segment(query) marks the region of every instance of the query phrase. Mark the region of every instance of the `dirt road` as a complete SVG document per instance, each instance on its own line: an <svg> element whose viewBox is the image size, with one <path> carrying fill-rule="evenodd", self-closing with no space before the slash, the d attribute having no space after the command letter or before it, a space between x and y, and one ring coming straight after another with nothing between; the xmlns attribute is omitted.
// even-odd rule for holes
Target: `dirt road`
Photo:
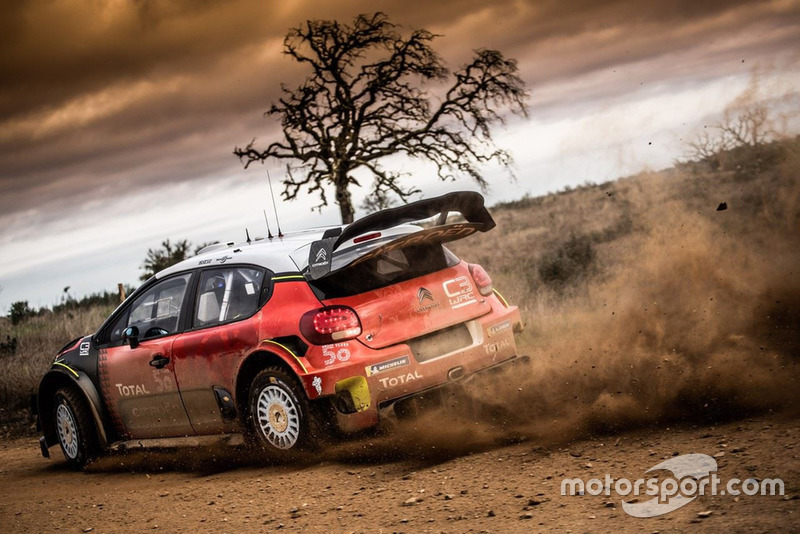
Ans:
<svg viewBox="0 0 800 534"><path fill-rule="evenodd" d="M311 462L274 466L230 447L116 453L97 462L86 473L69 472L56 448L53 461L40 458L35 439L22 439L0 444L2 498L0 502L0 531L9 532L128 532L148 530L171 532L264 532L273 530L315 532L528 532L556 529L567 531L668 532L690 530L738 532L800 530L800 466L800 420L769 416L712 426L684 426L634 431L545 446L528 441L499 446L440 445L415 448L412 442L393 448L394 437L382 437L342 445ZM633 480L644 477L646 470L665 459L687 453L703 453L716 457L720 480L780 478L785 482L785 496L702 496L682 508L658 517L643 519L628 516L621 508L621 496L561 496L562 478L602 479L606 475Z"/></svg>

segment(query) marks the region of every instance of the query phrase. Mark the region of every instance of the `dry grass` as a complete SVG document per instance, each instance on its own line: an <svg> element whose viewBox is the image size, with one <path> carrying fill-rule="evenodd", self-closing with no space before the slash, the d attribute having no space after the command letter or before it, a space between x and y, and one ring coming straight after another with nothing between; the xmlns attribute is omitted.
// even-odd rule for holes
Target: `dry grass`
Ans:
<svg viewBox="0 0 800 534"><path fill-rule="evenodd" d="M48 313L34 317L14 326L7 318L0 318L0 334L17 338L17 349L13 355L0 355L0 435L6 435L23 421L29 421L29 408L30 395L35 393L39 381L52 362L57 350L70 340L94 332L114 308L107 306L96 306L86 309L79 309L56 314Z"/></svg>
<svg viewBox="0 0 800 534"><path fill-rule="evenodd" d="M492 211L499 227L485 235L477 235L449 245L461 258L484 265L493 277L496 287L521 308L530 322L576 304L585 308L590 289L617 277L620 271L636 270L642 266L643 255L658 233L672 227L679 234L690 234L698 230L707 231L709 242L700 244L710 250L732 239L765 260L772 254L786 255L796 248L800 199L797 176L800 171L800 155L794 154L784 165L762 173L742 176L732 172L699 175L672 170L644 174L598 185L589 185L573 190L496 206ZM557 265L567 273L553 279L546 267L560 260L563 265ZM577 241L578 248L588 246L590 253L578 249L577 262L568 257ZM728 210L716 211L721 202L727 202Z"/></svg>

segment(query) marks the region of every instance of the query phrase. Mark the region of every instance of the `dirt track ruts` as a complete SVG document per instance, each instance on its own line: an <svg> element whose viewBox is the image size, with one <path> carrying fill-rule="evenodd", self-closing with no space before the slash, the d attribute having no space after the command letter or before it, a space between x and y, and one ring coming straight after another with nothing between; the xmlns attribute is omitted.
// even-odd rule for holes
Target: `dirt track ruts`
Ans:
<svg viewBox="0 0 800 534"><path fill-rule="evenodd" d="M607 435L544 447L531 441L464 453L463 448L419 450L395 460L370 454L371 440L348 444L331 459L319 458L305 464L269 465L230 447L118 453L99 461L83 474L68 470L56 447L52 461L40 458L35 438L0 443L2 498L0 502L0 530L7 532L128 532L147 530L170 532L262 532L275 530L313 532L529 532L555 529L570 531L664 532L691 531L800 531L800 462L800 421L772 415L713 426L680 426ZM786 496L703 496L678 510L657 518L638 519L627 516L620 506L621 497L559 495L563 477L602 478L605 473L634 480L643 477L646 469L675 454L704 453L717 456L720 479L779 477L785 481ZM697 514L709 511L711 516L702 519Z"/></svg>

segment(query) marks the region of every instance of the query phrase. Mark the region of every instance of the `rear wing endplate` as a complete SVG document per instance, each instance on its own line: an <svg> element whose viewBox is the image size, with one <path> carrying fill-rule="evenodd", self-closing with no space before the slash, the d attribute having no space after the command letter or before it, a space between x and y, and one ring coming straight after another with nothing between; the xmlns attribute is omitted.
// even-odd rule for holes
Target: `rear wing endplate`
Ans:
<svg viewBox="0 0 800 534"><path fill-rule="evenodd" d="M485 232L497 226L484 204L484 197L476 192L453 192L434 198L421 200L399 207L382 210L364 217L350 224L337 235L327 235L311 244L309 251L308 272L306 276L311 280L317 280L330 274L334 252L342 244L365 233L383 230L400 225L424 220L439 215L433 227L399 238L370 252L347 265L359 263L375 255L416 242L425 240L450 241L464 237L477 231ZM458 212L468 223L446 224L449 212Z"/></svg>

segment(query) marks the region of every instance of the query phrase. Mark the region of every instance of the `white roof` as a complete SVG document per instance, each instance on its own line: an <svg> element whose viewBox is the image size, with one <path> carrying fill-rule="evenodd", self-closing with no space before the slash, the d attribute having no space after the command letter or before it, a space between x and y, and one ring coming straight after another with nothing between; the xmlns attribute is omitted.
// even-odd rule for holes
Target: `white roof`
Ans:
<svg viewBox="0 0 800 534"><path fill-rule="evenodd" d="M213 245L205 248L197 255L176 264L156 274L156 278L160 279L173 274L198 268L234 264L249 264L265 267L276 273L285 272L297 272L298 268L289 256L291 252L316 240L321 239L324 233L328 228L316 228L284 235L283 237L264 238L250 243L225 244Z"/></svg>
<svg viewBox="0 0 800 534"><path fill-rule="evenodd" d="M265 267L276 273L291 272L298 272L308 267L308 251L311 243L323 238L325 231L336 226L317 228L295 232L278 237L260 239L251 243L223 244L212 245L204 249L197 255L176 264L156 274L158 280L174 274L199 268L236 264L247 264ZM362 254L399 236L423 230L419 225L402 224L391 228L380 230L381 238L358 245L354 242L359 236L344 242L338 247L337 252L344 253L339 259L339 268Z"/></svg>

